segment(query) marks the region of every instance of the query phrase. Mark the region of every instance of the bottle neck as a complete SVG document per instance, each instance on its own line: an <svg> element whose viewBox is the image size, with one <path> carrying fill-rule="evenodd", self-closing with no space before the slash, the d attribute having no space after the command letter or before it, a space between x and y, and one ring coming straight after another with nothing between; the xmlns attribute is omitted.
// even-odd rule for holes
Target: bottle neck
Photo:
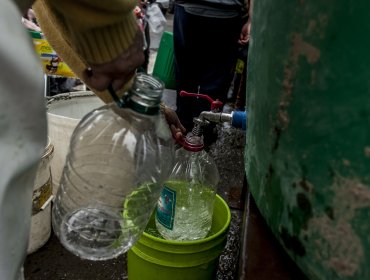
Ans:
<svg viewBox="0 0 370 280"><path fill-rule="evenodd" d="M128 92L125 98L125 105L135 111L139 113L150 115L154 115L158 113L164 87L163 83L159 80L147 74L140 73L136 75L136 76L132 86Z"/></svg>
<svg viewBox="0 0 370 280"><path fill-rule="evenodd" d="M185 150L193 152L199 152L203 150L204 148L203 136L201 134L200 136L196 135L195 135L191 132L189 132L186 136L181 138L182 139L177 140L182 146Z"/></svg>

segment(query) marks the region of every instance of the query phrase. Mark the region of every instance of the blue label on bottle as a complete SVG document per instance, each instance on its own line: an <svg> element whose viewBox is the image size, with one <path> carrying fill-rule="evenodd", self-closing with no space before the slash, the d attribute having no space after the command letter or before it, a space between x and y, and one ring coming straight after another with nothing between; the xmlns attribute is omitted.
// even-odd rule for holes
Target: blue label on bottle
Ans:
<svg viewBox="0 0 370 280"><path fill-rule="evenodd" d="M175 212L176 198L176 192L165 185L160 197L160 198L157 204L156 214L158 222L166 228L172 230L173 228Z"/></svg>

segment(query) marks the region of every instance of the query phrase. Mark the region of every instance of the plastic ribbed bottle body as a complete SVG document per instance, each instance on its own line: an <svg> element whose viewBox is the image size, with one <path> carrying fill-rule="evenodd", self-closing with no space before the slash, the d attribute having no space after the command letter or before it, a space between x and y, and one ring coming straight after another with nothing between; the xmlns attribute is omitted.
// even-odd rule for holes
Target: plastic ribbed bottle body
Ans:
<svg viewBox="0 0 370 280"><path fill-rule="evenodd" d="M70 251L84 259L97 260L109 259L127 251L139 237L144 230L161 192L163 181L168 177L173 160L173 143L166 123L160 114L148 115L138 113L128 108L119 108L114 104L108 104L91 112L82 119L73 133L59 189L54 202L52 217L53 229L63 245Z"/></svg>
<svg viewBox="0 0 370 280"><path fill-rule="evenodd" d="M181 148L176 153L175 165L169 179L164 183L164 187L156 207L156 225L159 232L165 239L181 241L188 241L201 239L207 236L210 230L212 223L213 209L219 176L218 171L213 159L203 150L198 152L191 152Z"/></svg>

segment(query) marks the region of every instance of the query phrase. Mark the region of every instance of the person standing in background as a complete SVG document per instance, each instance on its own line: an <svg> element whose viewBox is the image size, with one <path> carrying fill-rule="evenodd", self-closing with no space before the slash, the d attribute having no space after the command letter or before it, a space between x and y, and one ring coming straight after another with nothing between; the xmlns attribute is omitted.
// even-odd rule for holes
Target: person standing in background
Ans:
<svg viewBox="0 0 370 280"><path fill-rule="evenodd" d="M196 93L206 94L225 103L227 99L227 95L233 78L238 49L238 40L245 42L249 39L247 24L247 15L248 5L242 0L176 0L175 6L173 26L175 65L175 73L177 96L177 113L183 125L190 131L193 126L193 117L198 117L201 111L210 110L210 104L206 100L178 96L181 90Z"/></svg>
<svg viewBox="0 0 370 280"><path fill-rule="evenodd" d="M148 4L148 2L146 1L138 1L138 5L134 8L134 13L137 19L138 24L143 33L144 39L144 45L143 50L145 59L143 65L140 67L139 71L146 73L148 72L149 59L150 55L150 38L149 25L146 19L145 12L146 14L146 8Z"/></svg>
<svg viewBox="0 0 370 280"><path fill-rule="evenodd" d="M232 103L232 107L236 110L245 110L246 102L246 91L247 67L248 53L250 37L251 22L252 4L252 0L248 0L248 4L247 23L243 27L240 39L239 40L238 56L235 68L235 72L234 77L232 84L231 90L228 95L228 102Z"/></svg>

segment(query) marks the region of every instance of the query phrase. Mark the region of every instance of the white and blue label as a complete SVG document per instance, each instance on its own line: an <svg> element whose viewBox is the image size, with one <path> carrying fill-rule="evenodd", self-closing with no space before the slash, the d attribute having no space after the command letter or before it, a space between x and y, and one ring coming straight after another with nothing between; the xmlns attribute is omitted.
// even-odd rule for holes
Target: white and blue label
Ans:
<svg viewBox="0 0 370 280"><path fill-rule="evenodd" d="M156 215L158 222L166 228L172 230L173 228L175 212L176 198L176 191L173 190L169 188L165 185L162 192L158 202L157 204Z"/></svg>

